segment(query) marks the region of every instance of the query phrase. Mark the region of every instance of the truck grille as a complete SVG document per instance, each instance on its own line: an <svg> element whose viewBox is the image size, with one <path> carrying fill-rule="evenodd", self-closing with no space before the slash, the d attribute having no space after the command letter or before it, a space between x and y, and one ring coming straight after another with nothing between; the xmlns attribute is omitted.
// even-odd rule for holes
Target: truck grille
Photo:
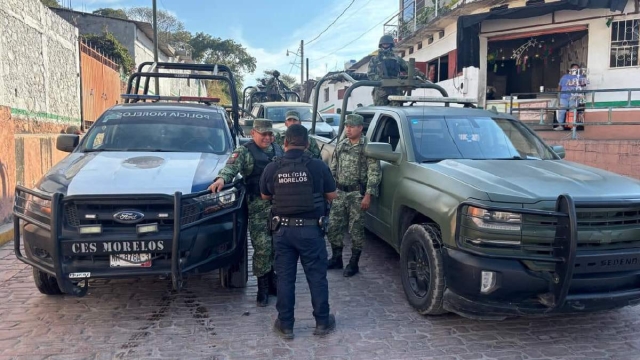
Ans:
<svg viewBox="0 0 640 360"><path fill-rule="evenodd" d="M614 250L623 248L640 247L640 208L605 208L578 208L576 210L578 230L578 241L577 245L579 250ZM552 252L551 246L555 236L555 226L558 224L549 217L526 215L523 218L523 235L522 242L524 251L530 254L551 256Z"/></svg>
<svg viewBox="0 0 640 360"><path fill-rule="evenodd" d="M144 214L144 218L136 224L157 223L161 226L164 225L173 225L173 204L162 201L148 200L144 204L136 203L127 203L127 201L112 202L102 201L98 202L68 201L64 203L64 213L63 220L65 227L77 228L82 225L100 224L105 229L131 229L135 232L135 224L126 224L116 221L113 216L117 212L125 210L135 210Z"/></svg>

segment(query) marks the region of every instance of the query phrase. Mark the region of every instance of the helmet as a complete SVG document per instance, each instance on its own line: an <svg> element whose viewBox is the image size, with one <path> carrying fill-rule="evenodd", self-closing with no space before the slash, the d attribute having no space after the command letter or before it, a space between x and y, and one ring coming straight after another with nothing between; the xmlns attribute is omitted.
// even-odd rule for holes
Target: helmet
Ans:
<svg viewBox="0 0 640 360"><path fill-rule="evenodd" d="M379 43L379 47L380 47L384 44L390 44L392 48L395 44L393 37L390 35L384 35L380 38Z"/></svg>
<svg viewBox="0 0 640 360"><path fill-rule="evenodd" d="M281 74L276 70L274 70L272 74L274 76L272 77L278 78Z"/></svg>

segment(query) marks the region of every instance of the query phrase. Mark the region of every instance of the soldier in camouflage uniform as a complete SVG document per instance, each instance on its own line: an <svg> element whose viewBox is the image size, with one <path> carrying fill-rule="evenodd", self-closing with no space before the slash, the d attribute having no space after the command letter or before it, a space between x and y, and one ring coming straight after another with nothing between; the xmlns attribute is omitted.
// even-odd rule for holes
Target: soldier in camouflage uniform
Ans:
<svg viewBox="0 0 640 360"><path fill-rule="evenodd" d="M345 119L345 131L346 137L336 146L330 168L336 182L339 196L333 201L329 217L329 224L327 236L332 248L332 256L329 260L328 269L343 269L342 255L344 234L348 230L352 240L352 253L349 263L344 269L343 276L348 277L355 275L359 270L358 263L364 243L364 213L370 207L371 196L378 196L378 187L382 178L380 161L364 156L365 137L362 133L364 120L362 116L357 114L348 114Z"/></svg>
<svg viewBox="0 0 640 360"><path fill-rule="evenodd" d="M260 177L265 167L274 159L283 155L283 149L278 145L273 143L273 132L271 119L255 119L251 133L252 140L234 150L227 162L225 167L221 170L209 189L214 193L220 191L225 184L231 183L238 174L242 174L247 190L249 220L248 224L250 237L254 251L253 256L253 274L258 278L258 287L257 302L258 306L268 306L268 295L276 295L277 279L273 269L273 256L272 239L269 233L270 223L269 224L271 206L270 201L261 199L259 187Z"/></svg>
<svg viewBox="0 0 640 360"><path fill-rule="evenodd" d="M288 127L293 124L301 124L299 112L294 110L291 110L286 113L285 118L285 125L288 129ZM313 158L320 159L320 150L317 143L315 139L309 136L309 147L305 152ZM284 148L284 142L285 136L278 132L275 136L275 142L279 145Z"/></svg>
<svg viewBox="0 0 640 360"><path fill-rule="evenodd" d="M368 69L368 79L375 81L386 79L399 79L402 72L408 72L408 63L393 52L394 40L392 36L385 35L380 38L379 45L378 55L371 58ZM388 100L388 95L404 95L404 92L399 88L383 88L375 87L372 92L373 101L375 106L397 105L401 106L401 104L397 104ZM425 77L424 73L415 68L416 73L421 76Z"/></svg>

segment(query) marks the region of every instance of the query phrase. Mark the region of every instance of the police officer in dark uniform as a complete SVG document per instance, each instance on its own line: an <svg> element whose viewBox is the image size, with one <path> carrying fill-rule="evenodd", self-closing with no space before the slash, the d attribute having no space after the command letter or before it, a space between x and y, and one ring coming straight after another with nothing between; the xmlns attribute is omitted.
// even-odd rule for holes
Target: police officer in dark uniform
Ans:
<svg viewBox="0 0 640 360"><path fill-rule="evenodd" d="M275 267L278 274L277 285L278 298L276 305L278 317L274 324L274 330L285 338L293 338L295 294L295 286L298 258L300 258L310 289L314 316L316 320L314 335L325 335L334 330L336 324L334 315L330 313L328 297L327 266L327 252L324 237L327 217L325 217L327 201L331 201L336 198L336 185L329 168L322 160L309 158L305 151L309 144L308 132L305 127L297 123L287 128L284 143L285 155L266 167L261 177L260 188L263 199L272 200L272 227L275 251Z"/></svg>

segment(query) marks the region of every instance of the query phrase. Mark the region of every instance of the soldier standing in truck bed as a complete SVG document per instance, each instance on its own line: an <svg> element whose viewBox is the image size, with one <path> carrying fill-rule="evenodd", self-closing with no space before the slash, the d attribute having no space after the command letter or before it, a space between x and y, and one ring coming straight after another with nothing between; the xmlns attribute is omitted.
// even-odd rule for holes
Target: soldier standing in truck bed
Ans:
<svg viewBox="0 0 640 360"><path fill-rule="evenodd" d="M408 73L408 63L393 52L394 40L391 35L385 35L380 38L378 54L372 57L369 63L368 72L368 79L375 81L386 79L399 79L402 73ZM405 93L399 88L388 88L374 87L372 94L374 105L379 106L385 106L391 103L388 99L388 95L402 95ZM426 75L419 70L415 69L416 74L424 78Z"/></svg>

